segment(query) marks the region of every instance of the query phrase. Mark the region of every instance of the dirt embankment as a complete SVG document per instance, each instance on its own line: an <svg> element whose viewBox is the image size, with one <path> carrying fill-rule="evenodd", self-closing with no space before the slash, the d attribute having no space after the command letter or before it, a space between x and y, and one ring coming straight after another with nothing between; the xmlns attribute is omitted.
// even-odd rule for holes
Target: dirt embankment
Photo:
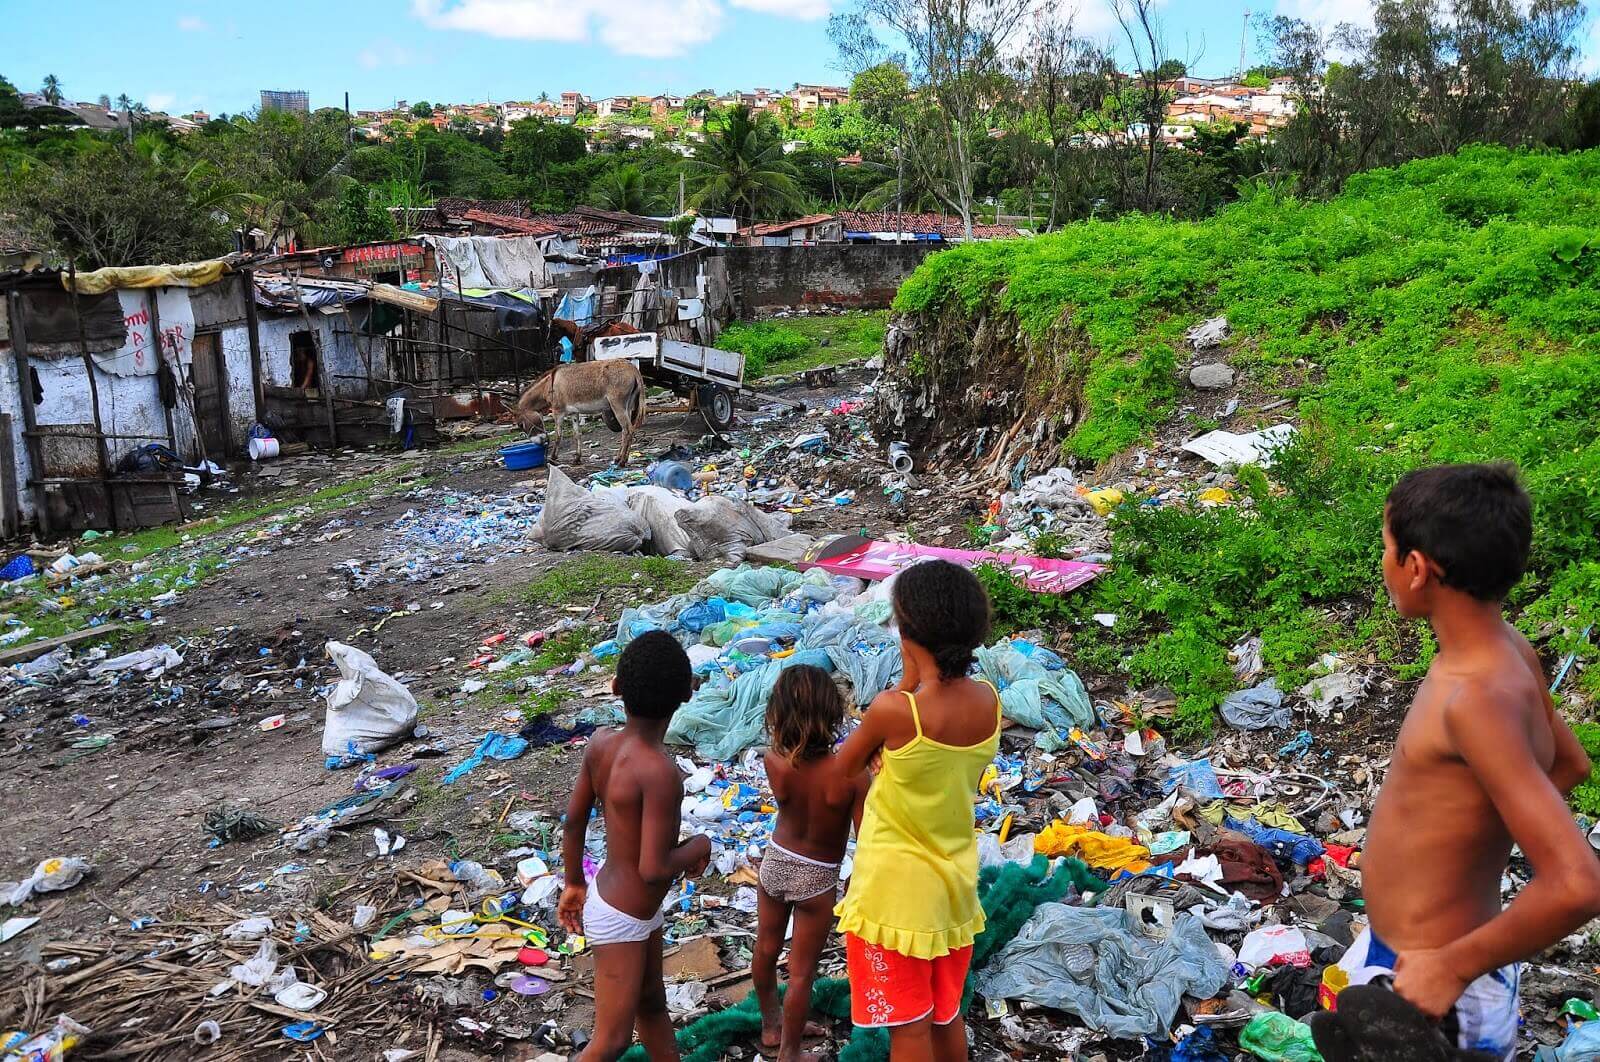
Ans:
<svg viewBox="0 0 1600 1062"><path fill-rule="evenodd" d="M1081 416L1086 343L1066 318L1037 339L1024 330L1010 313L988 309L971 312L951 303L938 310L897 315L890 323L880 390L879 429L884 438L904 440L935 464L959 462L985 477L1011 472L1025 457L1028 469L1045 469L1061 463L1061 443Z"/></svg>

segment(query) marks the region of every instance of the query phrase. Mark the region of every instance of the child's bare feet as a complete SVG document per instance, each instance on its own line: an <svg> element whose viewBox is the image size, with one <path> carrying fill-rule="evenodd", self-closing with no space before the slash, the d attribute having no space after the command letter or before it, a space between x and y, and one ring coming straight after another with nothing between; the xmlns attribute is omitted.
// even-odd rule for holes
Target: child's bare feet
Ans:
<svg viewBox="0 0 1600 1062"><path fill-rule="evenodd" d="M764 1057L772 1057L790 1062L795 1058L811 1058L810 1053L788 1053L778 1050L781 1042L781 1016L770 1022L764 1013L761 1037L762 1053ZM803 1037L806 1041L829 1036L829 1030L819 1023L808 1021L804 1027Z"/></svg>

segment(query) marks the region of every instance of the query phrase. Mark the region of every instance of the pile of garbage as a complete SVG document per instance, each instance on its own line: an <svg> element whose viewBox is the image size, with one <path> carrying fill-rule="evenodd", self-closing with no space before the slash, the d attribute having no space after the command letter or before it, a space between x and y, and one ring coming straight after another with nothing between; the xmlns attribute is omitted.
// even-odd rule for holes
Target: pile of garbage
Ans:
<svg viewBox="0 0 1600 1062"><path fill-rule="evenodd" d="M690 502L685 491L654 485L600 487L591 491L579 487L559 468L552 465L539 526L531 535L553 551L592 550L622 553L647 552L679 559L739 561L749 547L766 543L789 534L788 516L767 514L752 504L712 493Z"/></svg>

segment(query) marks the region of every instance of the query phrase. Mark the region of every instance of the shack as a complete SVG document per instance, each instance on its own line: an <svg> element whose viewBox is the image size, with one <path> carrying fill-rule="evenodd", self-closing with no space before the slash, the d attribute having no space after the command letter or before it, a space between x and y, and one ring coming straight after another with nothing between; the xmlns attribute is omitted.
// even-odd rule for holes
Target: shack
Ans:
<svg viewBox="0 0 1600 1062"><path fill-rule="evenodd" d="M86 529L139 527L185 518L185 469L220 464L242 451L260 410L256 319L247 281L226 258L198 263L104 269L84 274L42 267L0 274L0 532L12 537L31 523L44 535Z"/></svg>

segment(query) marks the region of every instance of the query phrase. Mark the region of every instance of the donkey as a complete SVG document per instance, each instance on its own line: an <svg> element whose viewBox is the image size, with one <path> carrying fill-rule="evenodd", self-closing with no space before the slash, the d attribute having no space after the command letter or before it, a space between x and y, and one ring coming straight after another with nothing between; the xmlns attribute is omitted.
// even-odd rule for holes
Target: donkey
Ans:
<svg viewBox="0 0 1600 1062"><path fill-rule="evenodd" d="M575 421L573 433L576 459L581 462L581 431L583 414L611 414L623 434L615 464L626 466L632 434L643 423L645 412L645 384L638 366L629 360L608 360L599 362L576 362L559 365L542 376L524 391L516 406L517 422L530 434L542 427L544 415L553 414L556 422L549 449L549 457L553 462L557 453L563 418L571 415Z"/></svg>

